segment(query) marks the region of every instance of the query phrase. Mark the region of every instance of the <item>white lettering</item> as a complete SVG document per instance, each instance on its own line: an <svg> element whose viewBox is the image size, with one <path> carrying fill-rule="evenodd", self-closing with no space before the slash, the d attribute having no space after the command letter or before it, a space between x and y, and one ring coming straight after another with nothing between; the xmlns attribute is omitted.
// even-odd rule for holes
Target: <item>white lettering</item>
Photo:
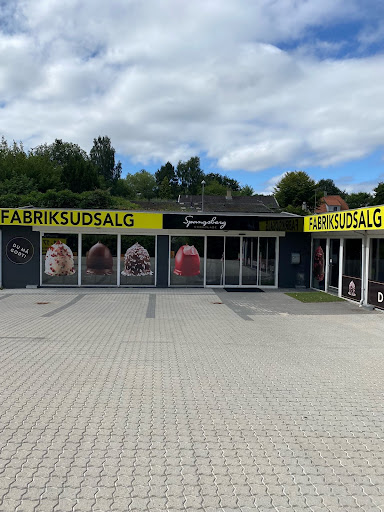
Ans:
<svg viewBox="0 0 384 512"><path fill-rule="evenodd" d="M378 292L378 302L380 303L384 301L384 296L382 292Z"/></svg>
<svg viewBox="0 0 384 512"><path fill-rule="evenodd" d="M203 228L207 227L211 227L215 228L217 225L220 229L224 229L226 225L226 221L223 221L217 220L217 217L213 217L209 220L194 220L192 215L189 215L185 217L185 221L182 223L186 225L187 229L191 226L203 227Z"/></svg>

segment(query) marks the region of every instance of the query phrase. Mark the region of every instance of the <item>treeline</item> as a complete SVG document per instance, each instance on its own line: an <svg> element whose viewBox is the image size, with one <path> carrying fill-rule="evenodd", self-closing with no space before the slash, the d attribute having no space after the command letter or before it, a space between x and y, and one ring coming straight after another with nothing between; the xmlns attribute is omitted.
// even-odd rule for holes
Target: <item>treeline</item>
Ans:
<svg viewBox="0 0 384 512"><path fill-rule="evenodd" d="M337 187L332 179L322 179L316 182L306 172L300 171L287 172L282 179L277 184L274 189L274 194L281 208L292 213L303 215L313 213L315 208L319 206L322 198L326 195L339 195L343 198L350 208L356 208L368 206L380 205L384 204L384 183L380 182L373 190L373 194L365 192L348 193L344 190Z"/></svg>
<svg viewBox="0 0 384 512"><path fill-rule="evenodd" d="M204 173L200 166L200 159L194 156L187 161L179 161L175 168L169 161L154 174L143 169L135 173L129 173L122 179L122 165L120 161L116 162L114 149L109 138L100 136L94 139L92 148L88 154L76 144L57 139L51 144L42 144L26 152L22 143L9 144L3 137L0 144L0 207L17 207L30 206L46 208L106 208L129 209L137 207L135 201L146 200L158 201L160 210L162 201L176 200L179 194L201 194L201 182L205 180L205 193L211 195L224 195L229 187L237 195L251 195L255 192L248 186L241 187L238 181L216 173Z"/></svg>

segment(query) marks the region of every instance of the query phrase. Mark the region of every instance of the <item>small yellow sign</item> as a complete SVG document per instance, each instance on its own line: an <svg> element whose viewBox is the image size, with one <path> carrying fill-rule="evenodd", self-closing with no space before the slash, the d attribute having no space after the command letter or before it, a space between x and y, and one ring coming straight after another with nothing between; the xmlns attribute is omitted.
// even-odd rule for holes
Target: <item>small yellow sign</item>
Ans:
<svg viewBox="0 0 384 512"><path fill-rule="evenodd" d="M304 232L350 231L359 230L377 230L384 229L384 206L376 206L378 207L360 208L361 209L333 212L332 212L304 217Z"/></svg>
<svg viewBox="0 0 384 512"><path fill-rule="evenodd" d="M163 225L163 215L159 213L142 213L122 211L82 210L64 210L18 209L0 209L0 225L66 227L94 227L110 229L122 228L151 229L162 229Z"/></svg>
<svg viewBox="0 0 384 512"><path fill-rule="evenodd" d="M59 237L55 238L50 238L42 237L42 253L45 255L50 246L54 244L58 241L60 240L63 244L66 244L68 239Z"/></svg>

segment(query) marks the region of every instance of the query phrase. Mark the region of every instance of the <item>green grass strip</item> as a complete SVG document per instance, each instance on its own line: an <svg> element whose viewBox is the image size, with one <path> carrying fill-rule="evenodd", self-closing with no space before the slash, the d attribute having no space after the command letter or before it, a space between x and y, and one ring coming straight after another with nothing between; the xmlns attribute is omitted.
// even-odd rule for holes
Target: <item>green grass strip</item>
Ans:
<svg viewBox="0 0 384 512"><path fill-rule="evenodd" d="M337 302L344 301L344 299L337 297L337 296L322 292L290 292L285 294L300 301L304 303L309 303L332 302Z"/></svg>

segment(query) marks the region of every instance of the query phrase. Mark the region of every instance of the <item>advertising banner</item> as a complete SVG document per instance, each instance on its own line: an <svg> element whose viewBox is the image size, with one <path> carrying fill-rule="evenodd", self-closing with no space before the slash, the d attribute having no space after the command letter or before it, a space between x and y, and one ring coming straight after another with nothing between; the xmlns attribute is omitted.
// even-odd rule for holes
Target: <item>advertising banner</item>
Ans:
<svg viewBox="0 0 384 512"><path fill-rule="evenodd" d="M29 262L32 258L34 253L34 249L33 245L30 240L22 237L15 237L9 241L6 247L6 253L7 257L12 263L17 264L25 264Z"/></svg>
<svg viewBox="0 0 384 512"><path fill-rule="evenodd" d="M190 230L190 231L198 229L203 230L214 230L221 231L234 230L255 231L259 231L259 219L251 216L235 216L217 215L171 214L163 214L163 225L164 229Z"/></svg>
<svg viewBox="0 0 384 512"><path fill-rule="evenodd" d="M260 225L259 227L260 231L273 231L296 232L303 232L303 228L304 224L303 221L304 219L300 217L294 218L272 219L264 221L260 221Z"/></svg>
<svg viewBox="0 0 384 512"><path fill-rule="evenodd" d="M384 229L384 206L376 207L362 208L355 210L332 212L304 217L304 232L344 231L363 230L371 230Z"/></svg>
<svg viewBox="0 0 384 512"><path fill-rule="evenodd" d="M374 305L374 306L379 308L384 309L384 283L377 282L368 280L368 303Z"/></svg>
<svg viewBox="0 0 384 512"><path fill-rule="evenodd" d="M356 277L343 275L342 278L342 296L360 302L361 298L361 279Z"/></svg>
<svg viewBox="0 0 384 512"><path fill-rule="evenodd" d="M163 215L159 213L143 213L120 211L86 210L66 210L62 209L58 210L52 209L47 210L37 209L0 209L0 225L23 226L75 227L123 228L154 229L162 229L163 225Z"/></svg>

